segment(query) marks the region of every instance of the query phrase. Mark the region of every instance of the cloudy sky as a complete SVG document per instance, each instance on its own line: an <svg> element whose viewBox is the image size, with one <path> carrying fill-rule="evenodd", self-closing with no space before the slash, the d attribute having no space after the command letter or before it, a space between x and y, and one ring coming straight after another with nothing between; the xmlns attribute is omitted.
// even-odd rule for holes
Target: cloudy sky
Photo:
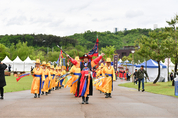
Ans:
<svg viewBox="0 0 178 118"><path fill-rule="evenodd" d="M76 33L82 33L88 30L97 31L109 31L114 32L115 26L118 30L122 30L125 28L129 29L140 28L153 28L154 24L158 24L158 27L163 27L167 26L166 21L174 17L177 12L178 14L178 0L0 0L0 35L9 34L27 34L31 33L40 34L38 33L47 34L51 34L59 36L63 36L72 35Z"/></svg>

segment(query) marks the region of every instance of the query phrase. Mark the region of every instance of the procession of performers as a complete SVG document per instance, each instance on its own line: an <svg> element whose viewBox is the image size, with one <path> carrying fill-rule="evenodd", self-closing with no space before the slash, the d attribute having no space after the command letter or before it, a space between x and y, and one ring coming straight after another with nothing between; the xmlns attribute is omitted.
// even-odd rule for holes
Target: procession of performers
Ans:
<svg viewBox="0 0 178 118"><path fill-rule="evenodd" d="M62 70L60 66L56 66L56 68L54 68L54 65L50 65L50 63L45 64L47 63L44 60L40 66L40 61L38 58L35 63L35 67L36 66L33 70L33 81L31 87L31 93L34 94L34 98L40 98L40 95L45 95L43 94L47 95L51 93L51 91L57 90L63 86L63 83L66 77L65 74L66 74L65 67L63 67ZM63 76L64 74L64 77L61 76Z"/></svg>
<svg viewBox="0 0 178 118"><path fill-rule="evenodd" d="M111 58L107 58L105 63L101 63L99 67L97 69L96 66L98 64L103 57L104 56L103 52L100 56L95 59L91 60L93 58L86 54L81 57L76 56L75 59L71 58L69 55L65 55L69 58L70 61L73 65L69 71L70 72L66 72L66 67L64 66L56 66L54 69L54 65L50 65L50 63L46 63L44 60L40 66L40 61L38 58L36 61L36 66L33 71L33 80L31 88L31 93L35 94L34 95L34 98L40 98L40 95L46 95L50 94L52 90L57 90L63 87L66 88L67 86L70 87L70 93L74 94L75 97L81 97L82 99L82 104L87 103L85 104L89 104L89 96L93 96L93 85L95 86L97 90L99 90L104 93L106 94L105 98L111 98L111 93L113 89L113 80L114 82L116 80L115 71L112 65L111 67ZM96 75L95 73L96 78L97 79L93 80L93 74L94 68L96 71ZM69 80L65 77L69 76L69 74L71 78Z"/></svg>

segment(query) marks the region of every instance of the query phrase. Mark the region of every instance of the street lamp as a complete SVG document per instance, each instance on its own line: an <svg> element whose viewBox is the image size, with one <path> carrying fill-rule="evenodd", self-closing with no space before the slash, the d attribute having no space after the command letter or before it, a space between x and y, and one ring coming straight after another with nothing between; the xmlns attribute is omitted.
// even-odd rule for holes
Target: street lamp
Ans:
<svg viewBox="0 0 178 118"><path fill-rule="evenodd" d="M132 55L132 82L134 82L133 74L134 72L134 52L136 51L133 50L131 51Z"/></svg>

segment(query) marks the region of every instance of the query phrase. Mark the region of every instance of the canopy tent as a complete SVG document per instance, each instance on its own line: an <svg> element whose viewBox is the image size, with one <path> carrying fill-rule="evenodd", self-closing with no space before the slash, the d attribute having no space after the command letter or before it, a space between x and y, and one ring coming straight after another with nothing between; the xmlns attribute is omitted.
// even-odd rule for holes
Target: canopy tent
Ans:
<svg viewBox="0 0 178 118"><path fill-rule="evenodd" d="M121 64L122 60L120 58L118 62L120 62Z"/></svg>
<svg viewBox="0 0 178 118"><path fill-rule="evenodd" d="M16 71L24 71L25 70L24 65L24 63L17 55L16 59L13 60L13 67L14 65L13 70Z"/></svg>
<svg viewBox="0 0 178 118"><path fill-rule="evenodd" d="M175 64L172 63L171 58L166 58L164 63L162 63L168 67L169 64L169 72L173 72L171 71L175 72L174 71Z"/></svg>
<svg viewBox="0 0 178 118"><path fill-rule="evenodd" d="M142 65L147 68L147 72L150 80L152 83L156 78L158 74L158 63L155 61L151 59L146 62L144 62L136 66L136 68L140 68L141 66ZM158 81L164 81L162 80L169 81L167 80L168 74L167 76L168 72L167 74L167 68L164 64L160 63L160 77Z"/></svg>
<svg viewBox="0 0 178 118"><path fill-rule="evenodd" d="M23 71L31 71L31 67L34 67L35 66L35 62L30 59L29 56L24 60L24 66L25 70Z"/></svg>
<svg viewBox="0 0 178 118"><path fill-rule="evenodd" d="M11 71L13 71L13 63L8 57L7 55L6 57L1 61L7 65L7 69L10 64L11 66Z"/></svg>

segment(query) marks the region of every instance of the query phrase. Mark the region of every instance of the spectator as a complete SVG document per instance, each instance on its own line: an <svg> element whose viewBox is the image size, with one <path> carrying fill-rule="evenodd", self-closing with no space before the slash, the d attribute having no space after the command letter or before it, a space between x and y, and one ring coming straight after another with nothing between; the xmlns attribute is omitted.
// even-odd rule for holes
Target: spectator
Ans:
<svg viewBox="0 0 178 118"><path fill-rule="evenodd" d="M133 75L134 77L134 82L136 86L137 84L136 76L137 74L137 69L135 69L135 71Z"/></svg>
<svg viewBox="0 0 178 118"><path fill-rule="evenodd" d="M171 71L170 78L172 82L174 78L173 76L173 73Z"/></svg>
<svg viewBox="0 0 178 118"><path fill-rule="evenodd" d="M11 65L9 64L8 68L8 72L11 72Z"/></svg>
<svg viewBox="0 0 178 118"><path fill-rule="evenodd" d="M4 94L4 90L3 87L6 86L5 75L4 76L4 71L7 67L8 66L0 61L0 91L1 95L0 99L5 99L3 98Z"/></svg>
<svg viewBox="0 0 178 118"><path fill-rule="evenodd" d="M143 64L139 70L138 69L137 76L136 76L138 83L139 81L138 86L138 91L140 91L140 84L142 81L142 92L144 92L145 91L144 86L144 74L146 74L147 79L149 79L148 76L147 72L144 70L144 68Z"/></svg>

